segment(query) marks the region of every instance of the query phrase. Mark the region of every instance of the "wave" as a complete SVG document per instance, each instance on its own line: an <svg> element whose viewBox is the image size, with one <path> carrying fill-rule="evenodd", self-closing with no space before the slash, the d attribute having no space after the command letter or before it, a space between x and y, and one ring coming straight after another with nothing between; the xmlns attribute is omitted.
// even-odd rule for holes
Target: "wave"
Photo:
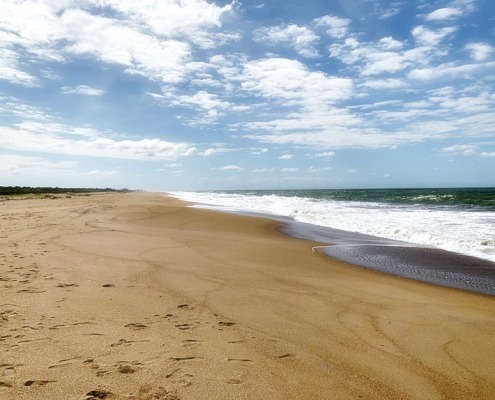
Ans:
<svg viewBox="0 0 495 400"><path fill-rule="evenodd" d="M444 203L452 200L449 194L439 194L444 197L441 206L428 203L418 204L415 196L410 195L407 203L383 201L374 193L360 193L361 198L371 198L375 201L349 200L349 195L345 194L347 200L337 200L319 191L301 190L295 196L294 191L275 192L174 192L170 194L182 199L209 207L220 206L224 209L236 212L254 212L289 217L297 221L358 233L432 247L495 261L495 212L490 209L467 206L461 207L457 204L449 206ZM429 203L439 193L421 193L420 196L427 196ZM402 194L398 192L396 198ZM391 197L388 192L387 199Z"/></svg>

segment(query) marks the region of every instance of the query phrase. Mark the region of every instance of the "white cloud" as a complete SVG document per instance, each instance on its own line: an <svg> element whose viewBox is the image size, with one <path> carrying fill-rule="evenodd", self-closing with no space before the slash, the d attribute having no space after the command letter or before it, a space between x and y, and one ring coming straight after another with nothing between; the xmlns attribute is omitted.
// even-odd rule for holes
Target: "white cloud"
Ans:
<svg viewBox="0 0 495 400"><path fill-rule="evenodd" d="M332 151L325 151L327 152L318 153L309 155L311 158L320 157L331 157L335 155L336 153Z"/></svg>
<svg viewBox="0 0 495 400"><path fill-rule="evenodd" d="M0 48L0 80L4 80L8 81L12 83L30 87L35 87L40 85L37 78L29 73L23 71L22 72L18 54L12 50L7 48Z"/></svg>
<svg viewBox="0 0 495 400"><path fill-rule="evenodd" d="M486 43L470 43L465 46L465 48L471 52L471 54L472 58L476 61L483 61L489 57L493 51L493 47Z"/></svg>
<svg viewBox="0 0 495 400"><path fill-rule="evenodd" d="M311 173L318 173L327 171L331 170L331 167L326 167L316 168L312 166L308 168L308 172Z"/></svg>
<svg viewBox="0 0 495 400"><path fill-rule="evenodd" d="M335 40L330 47L330 54L348 65L349 76L354 76L354 83L349 80L347 90L337 90L335 102L324 97L333 92L330 83L335 78L327 75L314 73L296 61L277 58L247 61L243 73L238 78L241 88L271 101L264 104L267 111L259 120L235 124L232 128L243 129L242 136L259 142L280 145L292 145L307 148L333 149L350 147L373 148L394 148L400 145L428 141L435 131L435 138L486 137L490 135L490 124L495 122L489 111L494 105L495 97L486 89L475 89L472 95L460 92L462 84L454 97L436 101L428 95L418 80L449 79L453 78L476 79L474 73L489 72L495 65L490 62L462 65L460 61L438 64L439 59L449 59L448 47L441 44L456 31L455 27L432 29L420 25L410 33L418 42L400 41L387 35L376 42L359 42L352 33L340 40ZM375 91L387 91L386 97L391 100L373 103L368 99L375 96ZM353 96L355 104L339 108L340 104ZM411 101L405 101L406 92Z"/></svg>
<svg viewBox="0 0 495 400"><path fill-rule="evenodd" d="M495 62L489 62L482 64L467 64L459 65L452 63L446 63L433 67L423 68L412 70L408 75L409 78L421 80L425 80L436 79L442 77L470 78L472 74L486 70L489 71L495 67Z"/></svg>
<svg viewBox="0 0 495 400"><path fill-rule="evenodd" d="M297 51L302 57L313 58L320 56L314 46L319 39L317 35L306 27L298 26L294 24L290 24L288 25L284 25L261 28L254 33L254 40L258 42L263 42L272 45L286 45Z"/></svg>
<svg viewBox="0 0 495 400"><path fill-rule="evenodd" d="M483 157L495 157L495 152L482 152L481 155Z"/></svg>
<svg viewBox="0 0 495 400"><path fill-rule="evenodd" d="M286 160L288 160L294 158L294 155L292 154L285 154L281 156L280 155L279 159Z"/></svg>
<svg viewBox="0 0 495 400"><path fill-rule="evenodd" d="M422 44L430 46L435 46L439 44L447 37L453 33L458 29L454 27L446 27L436 30L432 30L422 25L413 28L412 32L411 32L416 41Z"/></svg>
<svg viewBox="0 0 495 400"><path fill-rule="evenodd" d="M452 156L456 155L469 156L475 155L478 151L478 145L467 144L465 145L454 145L446 147L443 148L438 151L441 153L447 156Z"/></svg>
<svg viewBox="0 0 495 400"><path fill-rule="evenodd" d="M223 115L222 111L230 108L234 109L237 108L230 103L222 100L221 100L218 95L204 91L199 91L192 95L180 94L172 90L164 91L164 95L160 95L155 93L147 93L151 96L167 107L174 106L178 106L192 108L199 112L200 116L193 120L193 125L198 124L211 124L221 116Z"/></svg>
<svg viewBox="0 0 495 400"><path fill-rule="evenodd" d="M350 19L337 17L332 15L328 15L318 18L313 21L317 26L322 26L327 28L327 34L334 38L340 39L346 36L348 31L348 27L351 21Z"/></svg>
<svg viewBox="0 0 495 400"><path fill-rule="evenodd" d="M59 123L53 122L24 121L14 125L19 131L23 131L35 133L38 135L55 136L67 136L82 137L90 139L98 139L102 133L89 127L74 127Z"/></svg>
<svg viewBox="0 0 495 400"><path fill-rule="evenodd" d="M392 2L389 9L383 10L383 11L379 17L381 19L385 19L390 18L400 13L402 9L402 7L407 3L405 2Z"/></svg>
<svg viewBox="0 0 495 400"><path fill-rule="evenodd" d="M256 155L260 155L264 153L267 153L268 151L267 147L262 149L256 149L251 152L251 154Z"/></svg>
<svg viewBox="0 0 495 400"><path fill-rule="evenodd" d="M97 156L99 155L104 157L117 158L147 160L169 160L181 157L194 155L198 152L195 147L185 143L175 143L157 139L123 140L116 140L105 138L100 138L92 141L77 143L82 147L87 149L87 154ZM75 150L76 155L79 152Z"/></svg>
<svg viewBox="0 0 495 400"><path fill-rule="evenodd" d="M282 104L312 106L326 104L349 98L352 92L352 79L329 76L321 72L314 72L298 61L281 58L269 58L267 59L251 61L245 64L243 74L240 78L242 90L259 94L270 99L279 99Z"/></svg>
<svg viewBox="0 0 495 400"><path fill-rule="evenodd" d="M382 37L378 42L378 47L379 47L385 50L399 50L403 48L404 46L403 42L397 40L391 37Z"/></svg>
<svg viewBox="0 0 495 400"><path fill-rule="evenodd" d="M493 111L495 104L495 96L485 88L476 84L469 86L462 86L458 84L454 87L448 86L424 92L419 99L410 102L404 101L393 103L380 102L377 107L363 107L367 115L367 122L372 126L381 126L386 136L399 138L396 134L401 133L401 137L406 143L408 137L413 141L425 141L433 139L442 139L453 138L464 139L468 137L475 138L482 138L493 137L493 127L495 123L495 115ZM385 131L387 126L391 127L390 132Z"/></svg>
<svg viewBox="0 0 495 400"><path fill-rule="evenodd" d="M283 172L287 172L291 173L299 171L299 168L293 167L291 168L282 168L281 171Z"/></svg>
<svg viewBox="0 0 495 400"><path fill-rule="evenodd" d="M190 55L190 47L187 43L169 39L161 39L136 30L131 27L116 23L113 19L91 14L82 10L67 10L61 17L63 24L72 28L67 34L69 44L66 48L67 52L80 55L89 55L106 63L114 63L124 66L128 73L143 75L150 79L163 82L180 82L184 77L184 66Z"/></svg>
<svg viewBox="0 0 495 400"><path fill-rule="evenodd" d="M38 157L25 156L8 154L2 154L0 158L0 176L15 176L19 175L34 176L49 176L65 175L73 173L75 169L80 165L74 161L63 161L57 162L48 160L44 158Z"/></svg>
<svg viewBox="0 0 495 400"><path fill-rule="evenodd" d="M360 68L360 72L364 77L378 75L385 73L397 73L413 65L427 63L431 53L437 52L434 48L426 46L422 46L410 49L404 49L404 43L396 40L390 37L385 37L374 43L364 42L360 42L354 38L348 38L342 42L333 43L329 48L331 57L337 58L346 64L356 66Z"/></svg>
<svg viewBox="0 0 495 400"><path fill-rule="evenodd" d="M364 75L377 75L385 73L394 73L403 70L411 64L402 54L394 52L377 52L373 53L369 53L367 65L361 70Z"/></svg>
<svg viewBox="0 0 495 400"><path fill-rule="evenodd" d="M27 50L30 54L53 61L63 61L64 59L53 47L54 42L63 38L67 28L60 24L57 14L58 9L47 2L33 0L21 1L2 1L0 4L0 26L3 32L2 39L3 45L21 46Z"/></svg>
<svg viewBox="0 0 495 400"><path fill-rule="evenodd" d="M14 83L30 86L40 85L37 78L27 71L28 64L21 61L43 60L63 62L78 55L89 56L105 63L122 65L128 73L142 75L152 80L170 83L181 82L184 78L184 67L191 56L191 45L207 48L217 47L231 40L239 40L240 33L220 31L222 17L232 11L232 4L221 7L203 0L191 0L178 2L174 0L145 0L137 2L126 0L70 0L51 2L36 0L4 1L0 3L0 77Z"/></svg>
<svg viewBox="0 0 495 400"><path fill-rule="evenodd" d="M408 87L408 83L404 79L392 78L382 79L367 80L362 83L362 85L370 88L378 90L389 89L396 89Z"/></svg>
<svg viewBox="0 0 495 400"><path fill-rule="evenodd" d="M493 110L495 100L489 92L480 92L473 95L466 91L466 93L452 92L439 90L437 91L432 91L428 99L431 105L440 110L450 114L460 114L460 113L471 116L476 115L482 115L482 113L488 113Z"/></svg>
<svg viewBox="0 0 495 400"><path fill-rule="evenodd" d="M459 9L457 8L447 7L445 8L441 8L436 10L432 12L426 16L426 20L432 21L447 20L456 18L462 16L463 12Z"/></svg>
<svg viewBox="0 0 495 400"><path fill-rule="evenodd" d="M214 170L223 171L241 171L245 169L241 167L236 165L228 165L226 166L225 166L217 168L213 168Z"/></svg>
<svg viewBox="0 0 495 400"><path fill-rule="evenodd" d="M8 115L9 117L13 117L33 121L41 121L45 122L53 120L53 118L43 110L25 103L14 97L8 96L2 96L0 92L0 114Z"/></svg>
<svg viewBox="0 0 495 400"><path fill-rule="evenodd" d="M65 86L64 85L61 89L62 93L67 94L78 94L92 96L100 96L104 94L105 94L105 90L93 88L86 85L79 85L75 87Z"/></svg>
<svg viewBox="0 0 495 400"><path fill-rule="evenodd" d="M86 128L73 127L61 124L46 124L25 122L12 127L6 126L0 126L0 148L18 151L29 151L58 154L87 156L142 160L171 160L181 157L194 155L198 152L195 147L187 143L178 143L170 142L159 139L148 139L132 140L128 139L118 140L106 137L105 133ZM15 142L11 139L15 137Z"/></svg>
<svg viewBox="0 0 495 400"><path fill-rule="evenodd" d="M225 153L229 152L236 151L235 149L230 149L222 147L217 147L213 148L209 148L205 150L202 154L203 156L208 157L214 154L221 153Z"/></svg>
<svg viewBox="0 0 495 400"><path fill-rule="evenodd" d="M89 156L141 160L171 160L196 154L197 150L191 143L180 142L171 142L155 138L130 139L126 138L119 138L116 132L99 130L88 126L73 126L57 122L55 118L35 107L22 103L16 98L0 96L0 113L11 119L21 120L10 124L0 124L0 148L17 151L27 151L56 154Z"/></svg>
<svg viewBox="0 0 495 400"><path fill-rule="evenodd" d="M107 0L103 3L110 7L128 17L133 23L133 25L142 25L150 29L153 34L163 37L185 37L189 40L193 41L198 40L199 44L203 44L209 29L221 27L221 21L224 16L232 11L232 4L228 4L222 7L217 6L215 3L211 3L203 0L189 0L185 1L165 0L142 0L138 2L131 0Z"/></svg>
<svg viewBox="0 0 495 400"><path fill-rule="evenodd" d="M84 175L95 176L104 177L111 177L116 175L120 173L119 171L115 170L93 170L86 173L81 174Z"/></svg>
<svg viewBox="0 0 495 400"><path fill-rule="evenodd" d="M190 40L200 47L204 49L213 49L224 45L233 42L238 41L242 39L241 33L237 32L216 32L200 31L195 35L190 35L188 40Z"/></svg>
<svg viewBox="0 0 495 400"><path fill-rule="evenodd" d="M256 140L262 143L268 143L280 145L293 145L311 148L331 149L350 148L390 148L401 144L419 142L424 141L431 138L429 134L420 131L387 133L375 128L332 127L312 132L305 131L291 132L283 131L264 134L249 134L244 136L250 139Z"/></svg>
<svg viewBox="0 0 495 400"><path fill-rule="evenodd" d="M310 131L327 129L332 126L336 132L343 127L352 127L364 122L357 116L349 113L348 109L344 108L320 107L316 106L313 108L306 107L307 109L300 112L293 112L285 118L280 118L263 122L248 122L241 125L250 130L255 131L264 130L280 132L285 131L289 132L293 131L308 130Z"/></svg>

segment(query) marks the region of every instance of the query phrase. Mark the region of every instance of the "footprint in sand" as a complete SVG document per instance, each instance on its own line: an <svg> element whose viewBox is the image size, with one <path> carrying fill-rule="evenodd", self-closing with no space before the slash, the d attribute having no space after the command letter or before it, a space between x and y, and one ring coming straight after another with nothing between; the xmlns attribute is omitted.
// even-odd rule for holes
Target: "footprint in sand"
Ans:
<svg viewBox="0 0 495 400"><path fill-rule="evenodd" d="M140 323L130 323L125 325L125 327L126 327L133 330L138 330L147 329L148 327L147 325Z"/></svg>
<svg viewBox="0 0 495 400"><path fill-rule="evenodd" d="M186 356L184 357L170 357L171 360L178 361L188 361L198 359L200 358L193 356Z"/></svg>
<svg viewBox="0 0 495 400"><path fill-rule="evenodd" d="M200 344L200 341L195 339L186 339L182 341L183 343L183 347L189 347L196 346Z"/></svg>
<svg viewBox="0 0 495 400"><path fill-rule="evenodd" d="M118 372L124 374L131 374L137 371L136 370L136 369L130 365L126 364L122 364L124 365L119 365L117 369Z"/></svg>
<svg viewBox="0 0 495 400"><path fill-rule="evenodd" d="M57 284L57 287L61 288L78 287L79 287L79 284L73 283L61 283Z"/></svg>
<svg viewBox="0 0 495 400"><path fill-rule="evenodd" d="M232 362L230 361L238 362L249 363L253 363L254 361L250 359L242 359L232 358L228 358L227 361Z"/></svg>
<svg viewBox="0 0 495 400"><path fill-rule="evenodd" d="M110 344L111 347L114 347L124 345L128 346L129 345L133 342L129 341L125 340L127 339L120 339L120 340L114 343Z"/></svg>
<svg viewBox="0 0 495 400"><path fill-rule="evenodd" d="M284 354L276 357L280 359L289 358L295 357L295 354L289 353L285 353L287 354Z"/></svg>
<svg viewBox="0 0 495 400"><path fill-rule="evenodd" d="M88 366L90 369L95 370L99 370L100 369L100 365L94 362L94 359L90 359L85 361L84 360L83 364ZM98 377L98 371L96 373Z"/></svg>
<svg viewBox="0 0 495 400"><path fill-rule="evenodd" d="M96 372L96 376L99 377L109 374L110 372L106 370L100 370Z"/></svg>
<svg viewBox="0 0 495 400"><path fill-rule="evenodd" d="M66 359L59 360L56 364L49 366L48 369L59 368L65 367L69 366L73 364L73 361L80 360L81 357L77 356L75 357L73 357Z"/></svg>
<svg viewBox="0 0 495 400"><path fill-rule="evenodd" d="M34 386L32 385L39 386L43 386L47 384L56 382L57 381L49 380L29 380L25 382L24 381L24 386Z"/></svg>
<svg viewBox="0 0 495 400"><path fill-rule="evenodd" d="M192 328L192 325L187 323L183 324L178 324L174 326L181 330L188 330Z"/></svg>
<svg viewBox="0 0 495 400"><path fill-rule="evenodd" d="M187 304L182 304L177 306L178 309L189 310L193 310L196 308L193 306L191 306Z"/></svg>
<svg viewBox="0 0 495 400"><path fill-rule="evenodd" d="M161 386L155 388L150 385L146 385L139 388L138 396L130 396L128 400L147 400L151 399L156 400L180 400L180 399L174 390L168 390Z"/></svg>
<svg viewBox="0 0 495 400"><path fill-rule="evenodd" d="M112 393L108 391L100 389L96 389L86 393L86 398L85 396L84 400L91 400L106 399L111 397Z"/></svg>
<svg viewBox="0 0 495 400"><path fill-rule="evenodd" d="M18 307L10 304L5 304L7 305L0 305L0 307L7 306L6 309L0 312L0 322L2 321L6 321L5 322L12 318L20 314L12 307Z"/></svg>
<svg viewBox="0 0 495 400"><path fill-rule="evenodd" d="M43 293L46 291L36 288L28 288L26 289L22 289L17 291L17 293L27 293L34 294Z"/></svg>
<svg viewBox="0 0 495 400"><path fill-rule="evenodd" d="M232 326L236 324L232 322L225 322L221 321L217 324L220 326Z"/></svg>
<svg viewBox="0 0 495 400"><path fill-rule="evenodd" d="M127 362L129 361L119 361L118 363L114 365L117 369L118 372L124 374L131 374L139 370L143 365L141 362L137 361Z"/></svg>
<svg viewBox="0 0 495 400"><path fill-rule="evenodd" d="M222 331L224 327L230 327L235 325L235 323L233 322L229 322L221 321L216 325L219 325L215 327L214 325L214 328L218 329L216 330Z"/></svg>

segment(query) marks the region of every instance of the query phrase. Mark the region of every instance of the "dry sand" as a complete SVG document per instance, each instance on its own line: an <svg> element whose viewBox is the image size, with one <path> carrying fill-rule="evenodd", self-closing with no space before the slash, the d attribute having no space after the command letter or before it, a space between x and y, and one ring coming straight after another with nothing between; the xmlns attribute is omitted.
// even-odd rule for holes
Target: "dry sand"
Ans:
<svg viewBox="0 0 495 400"><path fill-rule="evenodd" d="M406 280L340 263L311 252L314 243L282 236L273 221L184 207L184 203L154 194L133 193L125 194L99 194L53 199L9 200L0 205L0 400L40 399L378 399L494 399L495 387L495 298Z"/></svg>

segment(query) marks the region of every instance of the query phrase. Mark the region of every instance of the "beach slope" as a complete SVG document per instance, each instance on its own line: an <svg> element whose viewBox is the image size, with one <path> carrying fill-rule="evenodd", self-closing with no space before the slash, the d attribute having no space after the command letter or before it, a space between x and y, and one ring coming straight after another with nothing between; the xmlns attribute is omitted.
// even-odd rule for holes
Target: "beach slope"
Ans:
<svg viewBox="0 0 495 400"><path fill-rule="evenodd" d="M318 244L282 235L275 221L186 207L184 203L163 195L147 193L102 194L9 200L0 202L0 398L8 400L41 399L123 399L128 400L227 399L492 399L495 392L495 298L416 282L340 263L310 250Z"/></svg>

